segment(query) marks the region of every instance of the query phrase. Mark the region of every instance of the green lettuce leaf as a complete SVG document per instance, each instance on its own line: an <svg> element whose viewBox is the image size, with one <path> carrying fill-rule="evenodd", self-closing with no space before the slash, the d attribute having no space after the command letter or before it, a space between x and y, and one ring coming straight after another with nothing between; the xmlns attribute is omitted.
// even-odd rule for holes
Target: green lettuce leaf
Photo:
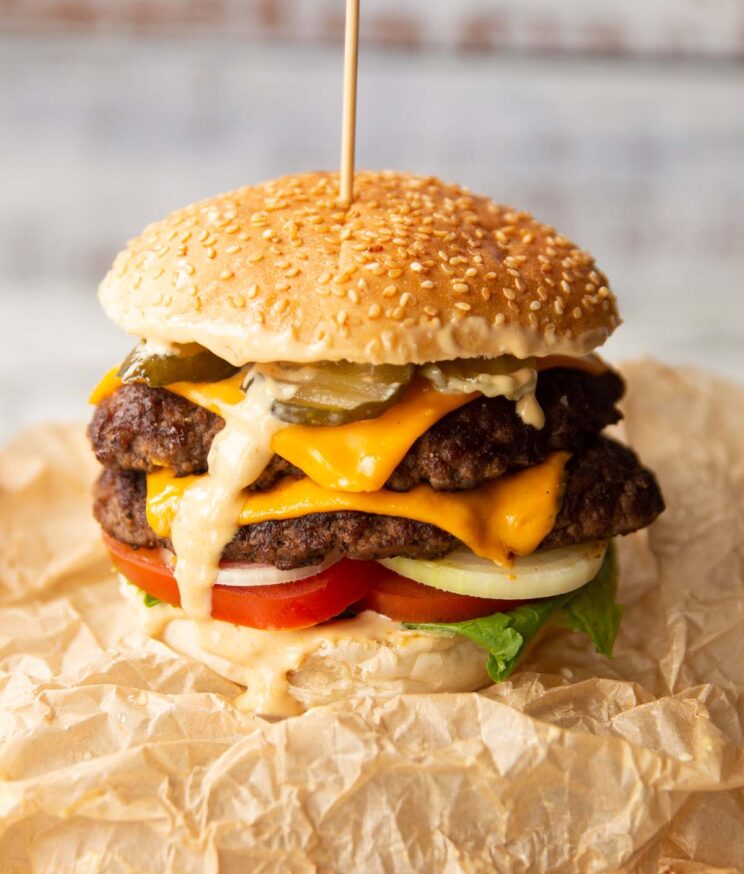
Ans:
<svg viewBox="0 0 744 874"><path fill-rule="evenodd" d="M152 595L148 593L140 590L143 597L143 601L145 606L149 608L165 602Z"/></svg>
<svg viewBox="0 0 744 874"><path fill-rule="evenodd" d="M604 561L596 577L581 589L564 605L563 610L572 630L586 633L594 644L596 651L606 656L611 657L623 610L622 606L615 603L618 568L616 555L612 544L610 544Z"/></svg>
<svg viewBox="0 0 744 874"><path fill-rule="evenodd" d="M623 609L615 603L617 564L613 546L611 542L601 567L595 578L576 591L537 601L511 610L472 620L452 623L405 623L406 628L448 635L462 635L482 647L488 654L487 669L494 682L502 682L512 673L530 642L551 617L564 618L572 629L588 634L598 652L610 657Z"/></svg>

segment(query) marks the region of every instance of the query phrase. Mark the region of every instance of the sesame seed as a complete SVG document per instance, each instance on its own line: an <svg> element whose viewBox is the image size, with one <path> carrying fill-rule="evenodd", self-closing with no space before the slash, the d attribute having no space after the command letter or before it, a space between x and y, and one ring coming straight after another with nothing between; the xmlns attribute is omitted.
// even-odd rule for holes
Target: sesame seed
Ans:
<svg viewBox="0 0 744 874"><path fill-rule="evenodd" d="M582 314L582 312L581 308L577 306L573 309L572 314L575 319L577 319L581 318Z"/></svg>
<svg viewBox="0 0 744 874"><path fill-rule="evenodd" d="M463 293L469 291L469 284L462 282L454 282L452 286L453 290L458 293Z"/></svg>
<svg viewBox="0 0 744 874"><path fill-rule="evenodd" d="M379 317L381 313L381 309L379 304L375 303L370 306L368 310L368 317L372 319Z"/></svg>
<svg viewBox="0 0 744 874"><path fill-rule="evenodd" d="M225 250L227 255L228 254L235 254L240 251L241 246L235 245L231 245Z"/></svg>
<svg viewBox="0 0 744 874"><path fill-rule="evenodd" d="M465 272L465 276L469 278L471 278L477 276L477 272L479 272L474 268L468 268Z"/></svg>
<svg viewBox="0 0 744 874"><path fill-rule="evenodd" d="M275 283L274 288L278 291L286 291L290 289L290 284L285 281L281 280Z"/></svg>
<svg viewBox="0 0 744 874"><path fill-rule="evenodd" d="M430 280L425 280L421 282L421 287L423 288L430 289L434 287L434 282Z"/></svg>
<svg viewBox="0 0 744 874"><path fill-rule="evenodd" d="M249 288L247 292L247 296L249 299L253 299L258 295L259 288L257 284L252 284Z"/></svg>
<svg viewBox="0 0 744 874"><path fill-rule="evenodd" d="M216 252L214 248L210 247L206 249L206 254L209 259L212 260L216 257Z"/></svg>
<svg viewBox="0 0 744 874"><path fill-rule="evenodd" d="M424 269L421 263L415 261L413 262L412 262L410 266L412 271L417 272L422 272Z"/></svg>
<svg viewBox="0 0 744 874"><path fill-rule="evenodd" d="M560 281L560 287L563 292L567 294L571 294L571 287L569 283L564 279Z"/></svg>
<svg viewBox="0 0 744 874"><path fill-rule="evenodd" d="M542 305L540 301L532 301L529 306L530 310L535 311L536 311L540 310Z"/></svg>
<svg viewBox="0 0 744 874"><path fill-rule="evenodd" d="M399 303L401 307L405 307L409 303L414 301L414 297L411 293L406 291L400 296Z"/></svg>
<svg viewBox="0 0 744 874"><path fill-rule="evenodd" d="M220 276L221 280L226 280L230 279L234 276L234 272L230 270L226 269L221 271Z"/></svg>
<svg viewBox="0 0 744 874"><path fill-rule="evenodd" d="M454 305L455 308L465 312L470 311L471 305L468 303L461 301L457 301Z"/></svg>
<svg viewBox="0 0 744 874"><path fill-rule="evenodd" d="M300 274L301 270L297 267L292 267L285 272L285 276L288 278L293 278Z"/></svg>
<svg viewBox="0 0 744 874"><path fill-rule="evenodd" d="M516 294L512 289L506 287L502 287L502 292L504 296L507 300L511 301L515 300Z"/></svg>
<svg viewBox="0 0 744 874"><path fill-rule="evenodd" d="M255 252L248 256L247 260L251 263L255 263L260 262L263 258L263 254L260 252Z"/></svg>
<svg viewBox="0 0 744 874"><path fill-rule="evenodd" d="M505 321L505 317L504 313L497 313L493 320L494 327L497 327L503 325Z"/></svg>
<svg viewBox="0 0 744 874"><path fill-rule="evenodd" d="M193 275L195 272L195 268L192 264L188 263L187 263L182 266L187 275Z"/></svg>

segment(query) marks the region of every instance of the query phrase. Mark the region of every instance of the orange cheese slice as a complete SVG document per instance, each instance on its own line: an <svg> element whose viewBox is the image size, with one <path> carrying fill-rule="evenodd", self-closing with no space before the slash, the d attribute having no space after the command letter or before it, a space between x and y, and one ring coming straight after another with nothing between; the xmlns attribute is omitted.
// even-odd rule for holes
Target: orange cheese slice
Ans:
<svg viewBox="0 0 744 874"><path fill-rule="evenodd" d="M444 394L436 390L427 380L417 379L399 402L376 418L337 426L290 426L276 433L271 441L274 452L299 468L316 483L328 489L350 492L374 492L380 490L415 441L446 414L468 403L479 394Z"/></svg>
<svg viewBox="0 0 744 874"><path fill-rule="evenodd" d="M207 383L197 383L181 382L168 385L167 390L185 398L195 404L223 417L225 407L237 404L245 399L245 392L241 387L245 374L238 373L233 376L219 382Z"/></svg>
<svg viewBox="0 0 744 874"><path fill-rule="evenodd" d="M89 396L89 403L93 405L97 405L103 400L112 394L123 384L121 379L117 375L121 365L117 365L106 372Z"/></svg>
<svg viewBox="0 0 744 874"><path fill-rule="evenodd" d="M478 555L504 565L510 565L514 555L526 555L532 553L553 527L559 508L568 453L558 452L540 464L486 483L475 489L457 492L435 491L426 485L418 486L408 492L379 491L371 493L351 493L326 489L309 479L285 480L268 492L246 492L245 503L237 521L242 526L270 520L297 518L308 514L348 510L406 518L435 525L456 537ZM185 491L201 478L196 476L177 478L167 469L147 476L147 521L158 536L167 537Z"/></svg>

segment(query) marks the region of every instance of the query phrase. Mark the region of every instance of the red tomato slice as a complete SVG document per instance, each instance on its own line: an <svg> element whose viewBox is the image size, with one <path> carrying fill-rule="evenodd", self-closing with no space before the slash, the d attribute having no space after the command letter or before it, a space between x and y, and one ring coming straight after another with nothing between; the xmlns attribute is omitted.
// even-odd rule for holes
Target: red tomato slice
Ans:
<svg viewBox="0 0 744 874"><path fill-rule="evenodd" d="M462 621L512 609L525 602L521 601L489 599L455 594L424 585L387 570L385 574L373 581L367 594L354 607L358 609L370 609L402 622L453 622Z"/></svg>
<svg viewBox="0 0 744 874"><path fill-rule="evenodd" d="M321 573L297 582L251 587L214 586L212 594L212 616L230 623L264 629L283 630L309 627L333 618L366 594L373 579L380 575L380 566L376 562L354 561L343 559ZM135 549L104 534L104 542L109 551L115 567L131 582L152 596L176 606L180 606L180 594L172 571L163 563L158 550Z"/></svg>

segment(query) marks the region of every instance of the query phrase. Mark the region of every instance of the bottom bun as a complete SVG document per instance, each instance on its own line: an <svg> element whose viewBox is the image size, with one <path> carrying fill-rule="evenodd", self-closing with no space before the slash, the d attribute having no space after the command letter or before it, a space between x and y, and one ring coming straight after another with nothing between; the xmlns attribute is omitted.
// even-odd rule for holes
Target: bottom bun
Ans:
<svg viewBox="0 0 744 874"><path fill-rule="evenodd" d="M437 635L404 628L402 624L369 610L356 616L297 631L262 631L215 620L198 621L188 618L182 610L164 604L146 608L132 585L124 583L121 590L141 613L146 632L179 653L201 661L222 676L246 688L235 702L243 709L270 716L294 715L319 705L368 697L390 698L405 693L476 691L490 684L484 650L464 637Z"/></svg>

